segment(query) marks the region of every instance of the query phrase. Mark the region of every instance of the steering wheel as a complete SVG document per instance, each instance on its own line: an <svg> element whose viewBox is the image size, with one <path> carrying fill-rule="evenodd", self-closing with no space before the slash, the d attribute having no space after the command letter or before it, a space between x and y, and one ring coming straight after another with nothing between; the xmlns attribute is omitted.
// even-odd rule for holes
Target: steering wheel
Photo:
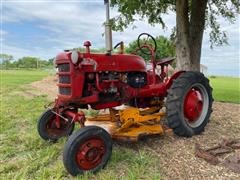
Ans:
<svg viewBox="0 0 240 180"><path fill-rule="evenodd" d="M151 35L147 33L141 33L138 37L137 41L138 45L138 47L141 51L142 53L147 55L151 55L151 51L150 53L148 53L142 49L146 49L148 48L143 45L146 45L152 47L152 48L154 51L155 52L156 52L157 46L157 44L155 38ZM150 40L154 43L153 44L149 43L149 39Z"/></svg>

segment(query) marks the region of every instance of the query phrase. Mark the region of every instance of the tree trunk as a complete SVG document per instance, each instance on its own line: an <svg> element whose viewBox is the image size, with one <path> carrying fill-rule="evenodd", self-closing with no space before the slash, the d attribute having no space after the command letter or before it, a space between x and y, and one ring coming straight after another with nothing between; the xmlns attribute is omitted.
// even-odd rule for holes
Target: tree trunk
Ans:
<svg viewBox="0 0 240 180"><path fill-rule="evenodd" d="M190 38L191 58L191 70L199 71L200 69L201 54L203 35L205 23L205 15L207 3L208 0L192 0L191 14L190 25Z"/></svg>
<svg viewBox="0 0 240 180"><path fill-rule="evenodd" d="M176 12L177 34L176 46L177 62L177 69L180 70L191 70L198 71L200 70L200 66L201 52L203 35L205 22L205 13L207 2L207 0L192 0L191 5L191 9L190 13L188 7L189 7L188 0L176 0ZM189 14L190 14L190 21L189 18Z"/></svg>
<svg viewBox="0 0 240 180"><path fill-rule="evenodd" d="M177 63L176 61L177 69L180 70L190 70L191 65L190 62L191 62L190 55L189 36L189 27L188 8L188 0L176 0L176 25L177 29L176 40L176 47Z"/></svg>

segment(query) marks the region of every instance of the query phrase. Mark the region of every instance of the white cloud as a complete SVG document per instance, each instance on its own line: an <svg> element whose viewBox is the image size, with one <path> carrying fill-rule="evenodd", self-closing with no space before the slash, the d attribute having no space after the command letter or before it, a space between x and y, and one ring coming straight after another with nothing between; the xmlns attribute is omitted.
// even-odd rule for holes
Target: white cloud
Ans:
<svg viewBox="0 0 240 180"><path fill-rule="evenodd" d="M58 50L60 49L56 50L55 48L49 49L45 49L41 47L32 47L31 51L30 49L28 49L22 48L18 46L13 46L4 44L2 48L3 52L4 53L8 54L12 54L16 60L17 59L25 56L29 56L38 57L44 59L48 59L55 56L49 56L49 54L55 54L60 51Z"/></svg>
<svg viewBox="0 0 240 180"><path fill-rule="evenodd" d="M202 57L201 59L203 64L207 65L209 70L209 74L225 75L240 76L240 38L239 34L240 30L239 21L239 17L238 15L237 21L233 24L230 23L226 21L222 18L219 18L219 20L222 30L226 31L226 32L228 36L228 41L229 45L218 46L214 46L214 48L210 50L209 35L210 29L207 30L204 34L203 44L202 51Z"/></svg>
<svg viewBox="0 0 240 180"><path fill-rule="evenodd" d="M8 32L0 29L0 36L4 36L8 34Z"/></svg>
<svg viewBox="0 0 240 180"><path fill-rule="evenodd" d="M103 3L92 3L93 7L85 4L79 3L58 3L56 4L43 2L45 3L15 3L7 4L6 9L7 9L6 14L5 22L14 22L23 23L29 21L39 20L42 24L36 25L41 29L50 31L55 35L47 40L48 41L60 43L60 46L64 46L70 49L69 45L73 45L73 47L79 46L85 40L92 40L95 47L104 47L104 38L101 36L104 31L103 23L105 20L105 9ZM164 34L164 35L168 34L167 31L163 31L160 25L153 27L149 25L146 21L139 21L134 24L139 28L132 30L130 27L123 32L125 33L118 32L114 32L113 38L114 42L124 41L127 43L137 38L135 37L142 32L148 32L154 35ZM170 15L166 17L167 21L174 22L170 19L175 19ZM116 10L113 10L112 14L113 16L117 14Z"/></svg>

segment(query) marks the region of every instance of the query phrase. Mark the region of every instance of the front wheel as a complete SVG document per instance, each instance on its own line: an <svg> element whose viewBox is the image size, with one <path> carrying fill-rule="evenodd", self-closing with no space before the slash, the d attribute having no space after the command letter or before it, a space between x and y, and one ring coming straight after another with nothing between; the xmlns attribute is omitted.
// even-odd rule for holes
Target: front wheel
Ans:
<svg viewBox="0 0 240 180"><path fill-rule="evenodd" d="M174 133L180 136L190 137L194 135L199 134L204 131L204 129L209 120L212 110L212 104L213 100L212 95L212 89L209 84L209 81L202 73L189 71L182 74L174 81L171 87L168 91L167 102L166 100L167 112L167 118L169 127L173 129Z"/></svg>
<svg viewBox="0 0 240 180"><path fill-rule="evenodd" d="M63 162L66 169L70 174L74 176L88 172L96 172L101 169L104 168L111 156L112 148L112 141L111 137L108 132L106 132L103 128L95 126L87 126L80 129L73 134L66 143L64 148L63 157Z"/></svg>
<svg viewBox="0 0 240 180"><path fill-rule="evenodd" d="M38 132L41 138L47 141L55 142L59 139L64 136L71 135L74 129L74 123L71 123L71 122L70 118L68 122L61 118L60 119L60 127L57 127L55 122L56 120L56 114L53 113L53 110L49 109L50 110L45 111L40 117L38 121L38 128L37 126Z"/></svg>

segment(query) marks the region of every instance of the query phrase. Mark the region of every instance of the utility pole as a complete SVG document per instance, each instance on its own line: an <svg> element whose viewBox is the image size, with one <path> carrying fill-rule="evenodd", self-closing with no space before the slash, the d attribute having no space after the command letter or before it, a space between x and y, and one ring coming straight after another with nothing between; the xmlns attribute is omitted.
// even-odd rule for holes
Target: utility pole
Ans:
<svg viewBox="0 0 240 180"><path fill-rule="evenodd" d="M39 63L39 59L37 57L37 68L38 70Z"/></svg>

